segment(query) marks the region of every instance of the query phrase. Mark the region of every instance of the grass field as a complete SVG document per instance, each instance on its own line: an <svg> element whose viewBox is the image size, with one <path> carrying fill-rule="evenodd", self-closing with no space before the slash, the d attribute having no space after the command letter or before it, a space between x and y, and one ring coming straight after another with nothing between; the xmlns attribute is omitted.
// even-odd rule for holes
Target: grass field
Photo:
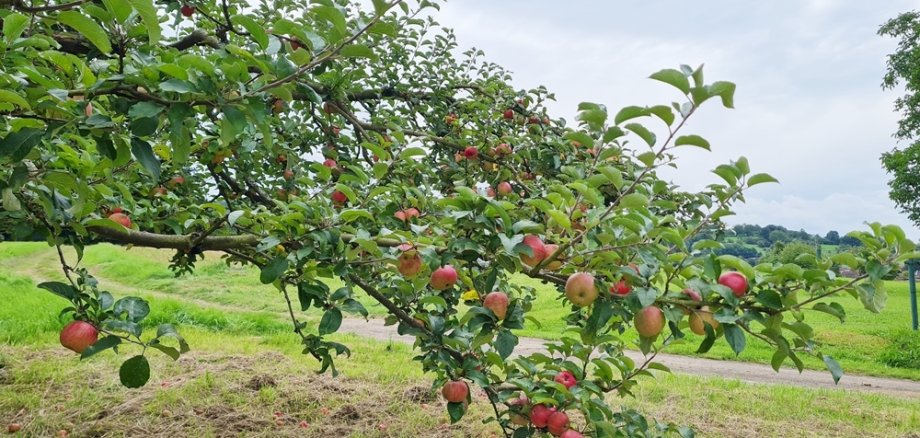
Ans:
<svg viewBox="0 0 920 438"><path fill-rule="evenodd" d="M353 348L353 357L340 361L341 376L315 375L316 361L299 353L297 341L283 317L281 299L271 287L260 286L252 270L227 267L210 258L193 276L175 279L166 268L167 253L102 245L90 248L84 260L116 296L135 294L150 300L153 311L146 324L166 322L177 323L194 351L177 362L154 355L153 378L144 389L128 390L117 385L118 357L109 352L82 362L57 345L56 335L65 322L56 317L66 302L34 287L35 282L60 278L54 251L41 244L0 244L0 362L0 421L24 423L27 436L48 436L63 428L78 436L239 436L490 436L498 430L479 421L490 414L488 404L479 399L462 425L449 426L442 402L430 390L430 377L411 364L411 350L403 344L374 342L349 335L335 336ZM636 397L621 402L662 420L694 425L706 436L868 436L907 437L920 428L920 408L917 401L860 393L743 384L734 381L663 375L640 384ZM883 338L900 323L885 316L863 320L854 315L830 340ZM555 322L560 317L546 306L555 292L541 292L543 319ZM558 336L558 326L549 323L540 329L528 328L527 335ZM865 372L895 375L899 372L864 365ZM875 357L869 353L848 359L854 364L865 363ZM758 360L753 347L741 359Z"/></svg>

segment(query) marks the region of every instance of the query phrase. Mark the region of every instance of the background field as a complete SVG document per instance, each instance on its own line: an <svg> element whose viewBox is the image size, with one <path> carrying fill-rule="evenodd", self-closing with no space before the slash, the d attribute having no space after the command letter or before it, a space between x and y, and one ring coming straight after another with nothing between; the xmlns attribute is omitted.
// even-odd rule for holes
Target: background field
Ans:
<svg viewBox="0 0 920 438"><path fill-rule="evenodd" d="M192 345L193 353L177 362L154 356L154 375L147 387L132 391L117 385L118 358L110 352L82 362L57 345L56 333L65 324L57 316L65 301L33 287L36 282L60 278L55 252L42 244L0 244L0 350L0 421L24 423L30 435L49 435L62 428L79 435L208 435L308 436L322 432L336 436L488 436L497 430L479 422L491 413L486 402L475 402L469 419L459 426L449 426L441 401L431 393L430 380L411 361L412 351L403 344L372 342L348 334L336 337L353 348L352 358L340 360L341 377L315 374L317 362L300 354L296 339L282 314L283 302L272 288L259 285L254 270L225 266L214 256L201 265L195 275L176 279L166 268L169 253L100 245L88 249L84 262L116 296L135 294L150 300L154 311L147 321L150 326L164 322L177 323ZM920 408L917 401L860 393L743 384L735 381L663 375L640 386L636 398L621 401L663 420L693 425L707 436L785 436L796 426L820 436L907 436L920 429ZM888 367L882 358L883 349L908 323L905 287L894 283L888 309L881 315L870 315L848 297L841 298L851 314L845 325L809 314L846 371L920 379L918 369ZM542 328L528 327L522 334L551 338L561 335L561 310L554 303L557 292L544 286L537 312L546 323ZM751 341L741 360L762 361L766 352ZM723 345L708 356L733 357ZM677 352L688 352L696 347L692 341L678 347ZM297 426L302 420L310 424L306 431Z"/></svg>

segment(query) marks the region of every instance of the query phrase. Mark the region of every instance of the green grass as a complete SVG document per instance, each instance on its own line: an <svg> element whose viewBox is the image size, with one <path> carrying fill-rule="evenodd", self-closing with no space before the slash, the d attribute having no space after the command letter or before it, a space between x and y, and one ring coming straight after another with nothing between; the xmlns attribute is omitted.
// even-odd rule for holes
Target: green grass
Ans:
<svg viewBox="0 0 920 438"><path fill-rule="evenodd" d="M200 296L167 298L158 292L145 295L154 310L146 326L162 322L176 323L194 350L175 363L162 355L152 355L153 377L145 388L128 390L117 383L118 363L137 351L126 348L117 355L108 351L83 362L57 345L56 336L64 322L56 317L64 301L36 288L26 272L0 272L0 356L0 421L23 423L26 436L50 436L63 429L77 436L238 436L354 436L359 437L492 436L497 428L480 422L492 412L482 394L477 393L467 420L458 425L449 425L443 404L430 389L431 376L411 364L412 351L406 344L374 342L351 335L335 335L335 339L352 347L353 355L338 361L341 376L316 375L317 361L300 353L300 346L281 316L270 311L248 312L229 308L220 303L206 306ZM635 389L636 397L610 401L638 409L661 420L693 425L706 436L776 436L903 436L920 428L920 410L916 401L862 393L747 384L722 379L661 375L656 379L646 379ZM299 428L301 420L309 425L306 430ZM143 263L133 272L144 272Z"/></svg>
<svg viewBox="0 0 920 438"><path fill-rule="evenodd" d="M258 273L255 269L226 265L217 253L208 253L194 274L177 278L167 269L170 252L139 248L126 249L116 246L104 244L88 247L82 263L102 279L102 285L118 295L135 294L148 298L156 291L159 297L179 298L266 314L280 314L286 312L284 301L277 290L258 281ZM920 369L909 367L891 367L885 361L885 351L910 324L909 300L906 282L887 281L889 298L886 308L878 315L864 309L858 301L847 295L835 298L846 309L847 317L844 323L827 314L810 311L806 312L806 321L814 327L824 352L836 358L847 373L894 377L920 380ZM530 315L541 322L541 327L529 320L519 335L557 340L564 332L563 318L565 311L558 301L560 293L553 287L522 275L516 275L512 281L538 289L537 300ZM42 243L2 243L0 247L0 268L16 269L18 259L30 258L30 272L48 279L61 277L56 251ZM742 353L737 357L723 339L702 357L769 363L773 351L763 343L751 339ZM681 343L669 346L667 352L693 356L702 339L686 330L688 337ZM384 315L386 309L361 294L359 299L374 316ZM806 368L824 370L824 363L818 358L804 357ZM209 318L219 325L221 309L217 308ZM623 335L631 342L638 338L632 330ZM341 287L342 283L336 280L327 280L331 288ZM315 312L306 314L306 320L311 321L320 318Z"/></svg>

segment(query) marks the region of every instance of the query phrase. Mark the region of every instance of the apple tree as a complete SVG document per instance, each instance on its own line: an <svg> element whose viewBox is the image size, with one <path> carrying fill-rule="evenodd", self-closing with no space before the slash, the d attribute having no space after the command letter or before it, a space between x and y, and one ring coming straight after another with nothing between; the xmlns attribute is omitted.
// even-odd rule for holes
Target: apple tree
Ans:
<svg viewBox="0 0 920 438"><path fill-rule="evenodd" d="M258 266L261 282L275 287L286 302L296 338L321 372L336 373L335 360L351 350L332 339L346 314L368 317L367 298L386 311L386 322L415 337L416 360L447 399L446 412L454 422L464 415L475 386L495 409L491 419L506 437L551 434L568 437L692 434L689 429L648 420L616 403L656 368L655 355L691 331L702 336L701 353L722 341L740 354L748 341L774 347L773 367L791 363L801 369L803 355L821 356L837 380L841 367L822 351L808 322L813 311L846 317L835 298L850 294L874 312L886 302L883 277L914 249L900 228L875 224L850 236L864 242L858 253L844 253L807 264L750 264L730 255L715 256L719 241L694 239L700 231L717 227L752 187L775 179L753 171L744 157L716 167L714 183L694 193L659 177L662 167L676 167L681 148L710 148L710 143L687 126L702 107L733 107L735 84L705 80L702 68L663 69L650 77L674 91L674 102L611 109L596 103L581 103L576 122L552 117L544 104L554 96L545 89L514 89L508 72L475 50L463 51L452 33L436 23L437 1L374 1L365 5L341 0L191 0L187 2L142 0L0 0L0 165L4 235L43 235L51 246L75 246L78 260L69 260L59 250L63 279L40 286L73 302L65 311L80 323L62 333L62 343L86 357L115 347L134 352L119 371L126 386L142 386L151 374L145 354L156 349L175 358L190 348L171 324L144 335L145 300L108 293L79 263L84 245L100 241L173 250L170 266L178 274L191 271L208 250L222 253L227 263ZM517 330L524 327L536 297L554 289L568 328L560 341L546 342L546 353L516 354ZM832 268L844 264L860 274L855 279L837 278ZM538 290L519 284L523 276L541 280L552 287ZM623 354L626 348L641 348L647 359L638 364ZM624 333L634 327L642 337L635 346ZM326 279L343 279L345 286L331 291Z"/></svg>

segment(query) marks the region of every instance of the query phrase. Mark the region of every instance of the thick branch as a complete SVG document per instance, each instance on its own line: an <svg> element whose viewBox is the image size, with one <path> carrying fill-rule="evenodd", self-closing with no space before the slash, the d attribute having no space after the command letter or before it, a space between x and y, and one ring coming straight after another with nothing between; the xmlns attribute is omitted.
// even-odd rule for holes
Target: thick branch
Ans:
<svg viewBox="0 0 920 438"><path fill-rule="evenodd" d="M257 246L260 240L258 236L250 235L216 236L209 236L199 239L199 235L194 234L182 235L174 235L160 234L101 226L89 226L88 230L98 235L119 243L130 244L145 247L175 249L189 251L193 249L202 250L216 250L241 249ZM196 246L196 240L200 240Z"/></svg>

